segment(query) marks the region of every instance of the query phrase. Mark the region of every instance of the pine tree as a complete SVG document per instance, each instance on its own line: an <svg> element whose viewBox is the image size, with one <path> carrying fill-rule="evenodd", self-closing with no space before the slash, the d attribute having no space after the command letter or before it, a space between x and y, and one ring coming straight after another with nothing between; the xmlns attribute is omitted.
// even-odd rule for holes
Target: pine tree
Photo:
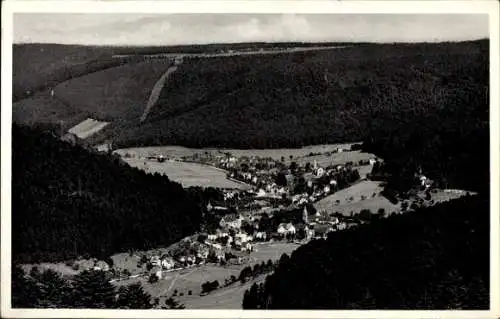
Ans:
<svg viewBox="0 0 500 319"><path fill-rule="evenodd" d="M18 266L12 267L11 298L11 303L13 308L32 308L38 306L38 299L40 295L40 291L38 287L32 279L26 277L23 269Z"/></svg>
<svg viewBox="0 0 500 319"><path fill-rule="evenodd" d="M74 308L115 308L115 287L105 278L105 274L101 271L87 270L75 276L73 286L72 303Z"/></svg>
<svg viewBox="0 0 500 319"><path fill-rule="evenodd" d="M48 269L39 275L40 300L39 301L40 307L45 308L63 308L69 306L69 302L68 298L71 292L71 288L68 282L62 278L60 274L53 270Z"/></svg>
<svg viewBox="0 0 500 319"><path fill-rule="evenodd" d="M151 295L145 292L142 287L140 283L135 283L124 287L122 286L118 291L118 298L117 303L118 308L131 309L150 309L154 306L151 301Z"/></svg>

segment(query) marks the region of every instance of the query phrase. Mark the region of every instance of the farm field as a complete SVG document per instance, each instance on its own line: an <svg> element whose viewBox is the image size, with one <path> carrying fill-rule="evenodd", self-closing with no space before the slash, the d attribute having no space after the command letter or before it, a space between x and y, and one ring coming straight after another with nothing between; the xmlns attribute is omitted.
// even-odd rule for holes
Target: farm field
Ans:
<svg viewBox="0 0 500 319"><path fill-rule="evenodd" d="M322 167L326 167L330 165L342 165L348 162L353 162L355 165L361 160L365 161L376 157L374 154L357 151L351 151L349 152L333 153L329 155L324 154L311 156L305 156L298 158L294 158L293 161L300 165L304 165L308 162L312 164L316 161L318 165Z"/></svg>
<svg viewBox="0 0 500 319"><path fill-rule="evenodd" d="M169 179L180 183L185 187L197 186L223 188L250 189L249 185L228 180L224 171L211 166L195 163L167 161L160 163L155 161L133 158L123 158L130 166L139 168L149 173L157 173L167 175Z"/></svg>
<svg viewBox="0 0 500 319"><path fill-rule="evenodd" d="M288 148L266 149L242 149L220 148L189 148L181 146L158 146L129 148L125 148L114 151L120 155L129 154L138 157L144 157L154 155L163 155L175 158L180 158L184 156L193 156L195 153L202 154L209 152L213 154L226 153L230 153L236 157L247 156L269 157L278 160L280 160L283 155L286 161L290 161L290 156L297 158L307 156L311 153L320 153L329 152L338 148L341 147L347 148L354 143L343 143L339 144L330 144L305 146L301 148ZM360 155L352 155L356 157Z"/></svg>
<svg viewBox="0 0 500 319"><path fill-rule="evenodd" d="M384 208L387 213L398 212L400 209L399 205L394 205L387 199L380 194L383 189L381 182L371 181L363 181L349 187L341 190L315 203L314 205L317 210L325 210L330 213L334 212L338 212L344 215L349 216L351 212L358 213L363 209L369 209L373 212L375 212L380 208ZM364 201L360 196L365 196ZM352 201L347 200L352 197ZM340 202L337 204L337 200Z"/></svg>
<svg viewBox="0 0 500 319"><path fill-rule="evenodd" d="M203 297L198 296L194 296L190 298L185 296L178 298L179 302L183 303L186 307L186 309L242 309L242 302L245 291L251 287L255 283L259 284L265 280L266 276L265 274L243 284L239 282L227 287L219 289Z"/></svg>
<svg viewBox="0 0 500 319"><path fill-rule="evenodd" d="M89 118L68 130L70 131L69 132L74 134L78 137L82 139L84 139L96 133L102 129L110 123L108 122L99 121Z"/></svg>

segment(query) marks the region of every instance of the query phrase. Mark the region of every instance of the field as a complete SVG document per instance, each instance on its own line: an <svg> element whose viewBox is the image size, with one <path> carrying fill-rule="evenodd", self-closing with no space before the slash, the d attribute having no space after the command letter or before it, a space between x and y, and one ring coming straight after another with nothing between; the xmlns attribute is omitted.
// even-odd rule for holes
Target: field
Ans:
<svg viewBox="0 0 500 319"><path fill-rule="evenodd" d="M55 87L55 95L61 100L79 110L88 112L94 116L97 120L114 121L135 120L137 125L145 108L151 92L155 84L170 65L170 60L156 60L136 63L131 63L76 78L62 83Z"/></svg>
<svg viewBox="0 0 500 319"><path fill-rule="evenodd" d="M293 161L295 161L300 165L304 165L308 162L312 164L316 161L318 165L322 167L326 167L330 165L342 165L348 162L352 162L356 165L361 160L366 161L373 158L376 158L376 156L372 154L359 151L354 151L350 152L333 153L329 155L323 155L325 154L310 156L306 156L298 158L294 158Z"/></svg>
<svg viewBox="0 0 500 319"><path fill-rule="evenodd" d="M185 187L196 186L225 188L250 189L249 185L228 180L225 172L217 168L206 165L194 163L182 162L167 161L160 163L156 161L133 158L123 158L129 165L136 167L150 173L157 173L167 175L169 179L180 183Z"/></svg>
<svg viewBox="0 0 500 319"><path fill-rule="evenodd" d="M312 145L299 148L256 149L242 149L220 148L189 148L181 146L154 146L148 147L126 148L120 149L116 151L119 155L129 154L138 157L142 157L160 154L174 158L189 157L195 154L204 154L205 152L209 152L213 154L229 153L237 157L246 156L268 157L279 161L283 155L288 163L291 155L299 161L299 157L307 156L311 153L319 153L330 152L340 147L347 148L353 143L342 143L339 144ZM357 153L352 155L354 159L357 155Z"/></svg>
<svg viewBox="0 0 500 319"><path fill-rule="evenodd" d="M79 138L84 139L96 133L102 129L110 123L106 122L103 122L88 118L84 121L69 129L69 132L74 134L78 136Z"/></svg>
<svg viewBox="0 0 500 319"><path fill-rule="evenodd" d="M358 213L363 209L369 209L375 213L380 208L384 208L387 213L397 212L400 210L399 205L394 205L379 193L383 190L380 182L370 181L362 181L350 187L341 190L329 196L328 196L314 204L315 208L319 210L325 210L330 213L334 212L338 212L344 215L349 216L351 212ZM364 199L360 198L363 196L367 197ZM352 197L352 202L348 199ZM337 199L340 203L336 203Z"/></svg>

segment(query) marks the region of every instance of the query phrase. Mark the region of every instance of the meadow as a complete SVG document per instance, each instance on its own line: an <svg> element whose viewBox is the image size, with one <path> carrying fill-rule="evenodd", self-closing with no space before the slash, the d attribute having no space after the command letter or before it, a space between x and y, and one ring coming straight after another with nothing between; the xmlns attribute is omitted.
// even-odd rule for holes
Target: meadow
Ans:
<svg viewBox="0 0 500 319"><path fill-rule="evenodd" d="M369 209L375 214L379 208L383 208L387 213L398 212L400 209L399 205L394 205L387 199L380 194L383 189L382 183L375 181L362 181L326 197L315 203L314 206L317 210L325 210L329 213L337 212L350 217L351 212L358 213L363 209Z"/></svg>
<svg viewBox="0 0 500 319"><path fill-rule="evenodd" d="M55 95L64 102L79 110L87 112L99 120L110 121L117 121L132 120L139 123L139 119L143 113L151 93L155 84L165 71L170 67L170 60L154 60L128 64L116 67L73 79L64 82L55 87Z"/></svg>
<svg viewBox="0 0 500 319"><path fill-rule="evenodd" d="M311 145L298 148L257 149L243 149L221 148L189 148L181 146L153 146L147 147L125 148L117 150L115 152L123 156L123 155L127 154L138 157L143 157L161 154L167 156L174 158L190 157L196 154L204 154L208 152L214 155L228 153L236 157L249 156L247 157L255 156L263 158L271 158L275 160L280 160L283 156L286 162L290 162L290 156L292 156L292 160L300 161L302 157L309 156L310 153L321 153L330 152L340 147L345 148L349 148L353 143L341 143L339 144L329 144ZM352 155L354 160L358 155Z"/></svg>
<svg viewBox="0 0 500 319"><path fill-rule="evenodd" d="M78 138L84 139L94 134L95 134L109 124L109 122L98 121L90 118L88 118L70 129L69 130L68 132L77 135Z"/></svg>
<svg viewBox="0 0 500 319"><path fill-rule="evenodd" d="M157 173L167 175L170 180L181 183L185 187L197 186L221 188L248 189L251 187L245 184L232 181L226 178L226 172L211 166L195 163L171 161L166 161L162 163L156 161L136 158L123 158L130 166L139 168L147 173Z"/></svg>

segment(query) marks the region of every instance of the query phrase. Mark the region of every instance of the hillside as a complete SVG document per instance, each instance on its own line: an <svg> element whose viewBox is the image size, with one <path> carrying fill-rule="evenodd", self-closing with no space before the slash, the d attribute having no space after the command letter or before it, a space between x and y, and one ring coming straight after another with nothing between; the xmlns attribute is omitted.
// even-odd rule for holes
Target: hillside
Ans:
<svg viewBox="0 0 500 319"><path fill-rule="evenodd" d="M243 304L246 309L420 309L436 310L453 309L483 310L489 308L489 201L487 197L472 196L402 215L397 215L350 230L330 234L327 240L315 240L295 250L289 258L282 258L276 272L269 276L261 287L256 286L245 294Z"/></svg>
<svg viewBox="0 0 500 319"><path fill-rule="evenodd" d="M13 129L13 162L12 209L13 260L19 262L59 261L86 255L104 258L114 253L131 249L143 249L170 244L198 230L202 211L208 201L208 193L198 189L185 190L178 184L158 175L148 175L137 169L130 168L117 158L91 153L84 148L60 141L52 136L32 129L15 125Z"/></svg>
<svg viewBox="0 0 500 319"><path fill-rule="evenodd" d="M369 44L324 51L264 55L185 59L164 89L156 106L144 125L125 124L116 131L116 141L121 147L171 144L195 147L219 146L241 148L295 147L305 145L363 140L378 132L390 134L392 129L398 130L412 123L411 130L430 125L449 113L470 114L476 120L487 119L488 41L428 44ZM457 117L449 119L455 125Z"/></svg>
<svg viewBox="0 0 500 319"><path fill-rule="evenodd" d="M14 105L14 120L19 123L57 123L63 119L65 130L88 117L98 120L111 121L110 125L88 139L89 143L98 144L112 139L116 147L179 145L191 147L260 148L297 147L309 145L355 141L364 141L364 149L388 161L387 171L396 176L412 176L419 166L429 175L449 187L487 191L488 170L476 160L481 157L488 157L489 133L488 40L465 42L424 44L359 44L338 49L265 55L186 58L168 78L158 100L141 124L140 117L146 106L148 95L167 67L168 61L156 60L144 61L106 69L59 83L54 101L42 94ZM232 44L227 45L127 48L99 48L108 54L143 54L163 52L209 52L259 46L259 44ZM408 180L391 181L394 187L404 189L408 187ZM285 46L294 44L274 44L274 46Z"/></svg>

